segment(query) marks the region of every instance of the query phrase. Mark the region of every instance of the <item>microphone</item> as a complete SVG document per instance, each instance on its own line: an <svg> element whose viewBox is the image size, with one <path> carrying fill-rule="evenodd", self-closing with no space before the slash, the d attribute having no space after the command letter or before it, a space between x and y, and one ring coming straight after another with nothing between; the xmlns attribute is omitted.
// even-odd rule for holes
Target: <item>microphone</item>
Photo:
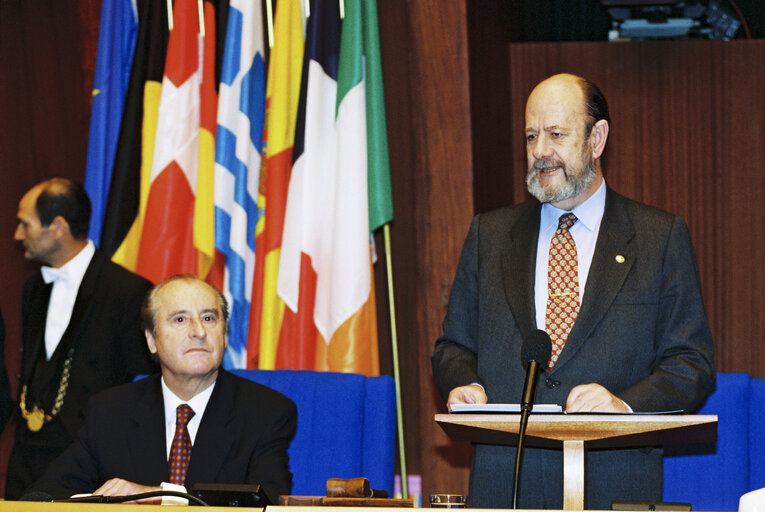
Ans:
<svg viewBox="0 0 765 512"><path fill-rule="evenodd" d="M522 360L526 368L526 376L521 401L521 411L526 411L531 412L535 397L538 372L543 369L550 359L552 350L552 346L550 337L545 331L537 329L531 332L529 336L524 340L521 349L521 354Z"/></svg>
<svg viewBox="0 0 765 512"><path fill-rule="evenodd" d="M517 509L517 495L523 445L528 418L532 410L536 391L537 378L539 371L547 365L551 356L552 346L550 337L544 330L534 330L524 339L521 349L522 361L526 368L526 374L520 406L521 410L518 443L514 471L512 490L513 509Z"/></svg>

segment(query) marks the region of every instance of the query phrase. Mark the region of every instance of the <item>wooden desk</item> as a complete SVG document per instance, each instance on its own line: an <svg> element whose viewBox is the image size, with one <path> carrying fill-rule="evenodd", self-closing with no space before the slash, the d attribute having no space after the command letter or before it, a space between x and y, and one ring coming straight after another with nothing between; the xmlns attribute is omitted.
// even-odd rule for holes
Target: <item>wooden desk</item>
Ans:
<svg viewBox="0 0 765 512"><path fill-rule="evenodd" d="M0 501L0 512L132 512L168 512L176 509L167 506L155 505L100 504L96 503L61 503ZM330 507L324 506L320 507L306 506L267 506L264 512L397 512L411 512L412 508L386 507L367 508L363 507ZM265 509L251 508L209 507L200 510L212 512L256 511L262 511ZM482 512L508 512L504 509L482 509ZM562 511L548 511L552 512L564 512Z"/></svg>
<svg viewBox="0 0 765 512"><path fill-rule="evenodd" d="M177 510L173 506L106 503L71 503L20 501L0 501L0 512L168 512L168 510ZM207 512L259 511L263 512L264 508L242 508L220 507L205 507L194 510L203 510Z"/></svg>

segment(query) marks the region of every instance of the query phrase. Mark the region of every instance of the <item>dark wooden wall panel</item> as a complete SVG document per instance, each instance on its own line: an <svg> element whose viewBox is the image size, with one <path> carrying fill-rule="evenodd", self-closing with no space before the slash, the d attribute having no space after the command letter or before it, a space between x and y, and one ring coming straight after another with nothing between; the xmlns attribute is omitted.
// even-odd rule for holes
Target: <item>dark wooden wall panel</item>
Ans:
<svg viewBox="0 0 765 512"><path fill-rule="evenodd" d="M421 443L412 456L420 459L423 481L423 495L464 488L470 451L467 445L454 446L433 421L433 414L444 407L435 390L429 360L434 341L440 333L458 255L452 248L461 246L473 213L470 121L468 75L466 12L464 2L444 2L429 0L408 3L409 13L407 36L410 47L408 75L411 86L412 144L413 153L414 203L410 205L415 227L416 255L414 279L408 283L417 298L416 316L417 324L413 335L411 348L419 363L419 395L417 404L406 409L417 412Z"/></svg>
<svg viewBox="0 0 765 512"><path fill-rule="evenodd" d="M508 200L513 194L513 190L525 187L512 165L513 143L517 143L518 127L514 126L507 115L511 112L511 92L514 85L510 77L510 66L500 65L507 61L506 33L510 22L507 2L500 0L486 0L468 3L468 20L470 102L472 123L471 130L473 148L472 155L474 183L473 190L476 214L508 204Z"/></svg>
<svg viewBox="0 0 765 512"><path fill-rule="evenodd" d="M394 208L394 218L391 229L392 264L395 283L394 287L402 396L408 406L404 408L405 442L408 458L407 470L409 474L420 474L422 470L416 453L421 444L417 410L411 406L420 402L419 369L420 365L415 342L418 322L416 313L418 300L416 287L417 265L419 250L416 243L416 223L412 206L416 200L415 174L414 170L416 157L411 132L414 119L412 112L411 85L409 80L401 79L409 75L409 41L407 35L409 15L407 4L400 1L390 1L379 13L380 33L388 128ZM378 319L381 360L381 373L393 374L392 355L387 347L390 338L389 319L390 312L387 299L387 279L384 266L379 263L375 267L378 304ZM379 248L383 248L383 237L378 236Z"/></svg>
<svg viewBox="0 0 765 512"><path fill-rule="evenodd" d="M386 0L379 3L379 11L394 193L395 217L392 228L402 382L402 393L409 473L421 475L423 501L432 492L466 492L469 460L472 453L469 444L453 444L433 421L434 414L445 409L435 389L429 359L435 339L439 336L460 248L474 212L470 108L468 72L468 48L465 1L432 0Z"/></svg>
<svg viewBox="0 0 765 512"><path fill-rule="evenodd" d="M765 270L762 265L765 260L765 213L762 207L765 189L765 88L756 85L765 74L765 40L728 47L725 57L728 66L724 109L724 127L716 133L724 146L723 165L715 171L722 177L721 197L725 200L721 211L724 221L722 227L724 236L718 240L722 253L720 269L710 269L719 287L714 296L719 295L720 312L715 315L719 323L716 330L720 367L724 371L746 371L757 377L765 377Z"/></svg>

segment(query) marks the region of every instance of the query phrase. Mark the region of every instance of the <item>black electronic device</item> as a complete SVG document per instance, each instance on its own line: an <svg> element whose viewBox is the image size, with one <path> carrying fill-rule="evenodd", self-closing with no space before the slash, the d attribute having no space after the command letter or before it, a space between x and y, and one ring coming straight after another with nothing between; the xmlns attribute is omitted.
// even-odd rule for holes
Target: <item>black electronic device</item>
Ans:
<svg viewBox="0 0 765 512"><path fill-rule="evenodd" d="M273 504L262 488L261 484L230 484L208 483L196 483L191 486L190 494L202 500L206 503L211 506L250 507L261 508Z"/></svg>
<svg viewBox="0 0 765 512"><path fill-rule="evenodd" d="M641 501L640 501L614 501L611 506L611 510L628 511L662 511L685 512L691 511L692 507L690 503L676 502Z"/></svg>

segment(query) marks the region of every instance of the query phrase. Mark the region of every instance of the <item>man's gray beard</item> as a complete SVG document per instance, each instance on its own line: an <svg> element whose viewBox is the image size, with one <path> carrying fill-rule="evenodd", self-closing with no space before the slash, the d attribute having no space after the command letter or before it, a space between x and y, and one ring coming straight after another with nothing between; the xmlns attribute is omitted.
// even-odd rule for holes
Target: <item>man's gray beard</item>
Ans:
<svg viewBox="0 0 765 512"><path fill-rule="evenodd" d="M539 169L533 166L527 174L526 181L528 192L542 203L552 203L566 200L581 194L594 180L596 176L596 169L591 159L586 164L580 174L576 175L572 175L564 168L566 179L564 183L556 188L549 187L545 188L540 184L539 177Z"/></svg>

